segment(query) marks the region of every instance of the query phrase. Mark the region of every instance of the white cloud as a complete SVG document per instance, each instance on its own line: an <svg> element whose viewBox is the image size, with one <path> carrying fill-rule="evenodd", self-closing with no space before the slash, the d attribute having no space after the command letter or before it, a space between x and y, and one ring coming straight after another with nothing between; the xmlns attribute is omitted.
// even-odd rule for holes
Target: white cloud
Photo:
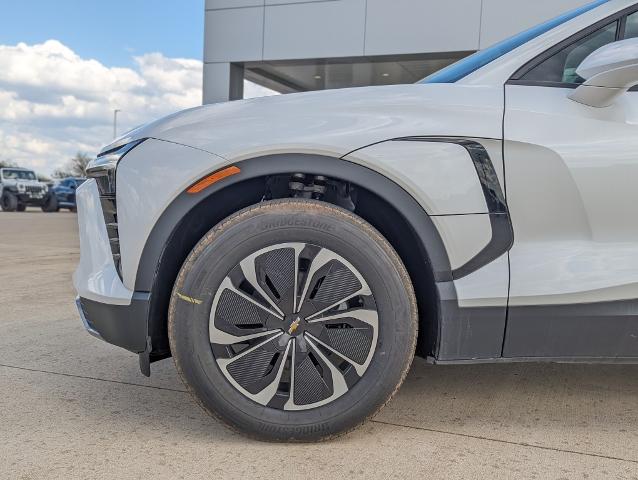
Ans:
<svg viewBox="0 0 638 480"><path fill-rule="evenodd" d="M0 159L13 161L23 166L47 173L62 165L78 151L84 151L92 155L112 139L113 108L122 109L117 119L119 133L167 114L201 104L202 61L191 59L167 58L158 52L134 57L136 68L108 67L93 59L84 59L55 39L40 44L30 45L22 43L12 46L0 45ZM245 97L251 97L272 94L271 90L246 82Z"/></svg>

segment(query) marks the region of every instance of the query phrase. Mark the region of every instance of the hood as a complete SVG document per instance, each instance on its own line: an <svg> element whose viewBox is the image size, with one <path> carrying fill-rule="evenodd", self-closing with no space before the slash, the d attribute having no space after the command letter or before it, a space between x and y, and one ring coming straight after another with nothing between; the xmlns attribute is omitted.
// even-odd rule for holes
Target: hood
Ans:
<svg viewBox="0 0 638 480"><path fill-rule="evenodd" d="M215 104L186 110L166 117L129 132L104 149L109 150L141 138L153 138L191 146L233 161L257 155L288 152L325 154L340 157L358 148L389 139L410 136L446 135L494 138L500 134L503 103L502 88L454 84L414 84L390 86L354 88L274 96Z"/></svg>

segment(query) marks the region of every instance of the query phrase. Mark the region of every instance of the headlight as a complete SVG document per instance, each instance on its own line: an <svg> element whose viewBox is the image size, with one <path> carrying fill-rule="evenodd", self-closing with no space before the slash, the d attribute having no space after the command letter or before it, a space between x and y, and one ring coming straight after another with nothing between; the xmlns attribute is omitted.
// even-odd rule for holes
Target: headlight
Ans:
<svg viewBox="0 0 638 480"><path fill-rule="evenodd" d="M48 192L49 189L48 184L47 186L46 184L42 186L42 189L44 193Z"/></svg>
<svg viewBox="0 0 638 480"><path fill-rule="evenodd" d="M18 182L17 187L18 192L22 193L26 191L26 187L23 183L19 183Z"/></svg>
<svg viewBox="0 0 638 480"><path fill-rule="evenodd" d="M102 153L88 164L86 169L87 177L96 179L101 195L115 195L115 191L116 167L120 160L132 149L146 139L142 139L130 143L116 149Z"/></svg>

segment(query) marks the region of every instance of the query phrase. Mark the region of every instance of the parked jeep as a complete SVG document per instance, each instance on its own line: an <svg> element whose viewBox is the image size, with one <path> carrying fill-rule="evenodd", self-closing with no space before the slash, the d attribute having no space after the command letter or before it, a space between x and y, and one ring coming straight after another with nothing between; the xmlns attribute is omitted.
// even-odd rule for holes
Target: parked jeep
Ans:
<svg viewBox="0 0 638 480"><path fill-rule="evenodd" d="M52 212L58 209L56 196L50 192L48 187L45 183L38 181L34 171L22 168L11 167L9 168L0 168L0 206L3 211L24 211L27 206L40 206L44 212Z"/></svg>

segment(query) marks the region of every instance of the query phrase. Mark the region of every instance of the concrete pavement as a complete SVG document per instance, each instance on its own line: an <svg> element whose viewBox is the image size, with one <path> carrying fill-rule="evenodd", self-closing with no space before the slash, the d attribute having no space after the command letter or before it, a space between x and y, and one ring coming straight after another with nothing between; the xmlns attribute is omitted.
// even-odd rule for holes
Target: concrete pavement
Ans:
<svg viewBox="0 0 638 480"><path fill-rule="evenodd" d="M283 445L254 442L231 432L202 412L186 392L170 359L154 364L150 380L139 374L136 356L86 335L75 310L71 275L78 258L76 215L64 212L53 214L29 211L22 213L0 213L0 479L53 478L225 478L409 478L624 479L638 480L638 366L522 364L431 367L418 359L398 396L369 424L342 439L315 445Z"/></svg>

